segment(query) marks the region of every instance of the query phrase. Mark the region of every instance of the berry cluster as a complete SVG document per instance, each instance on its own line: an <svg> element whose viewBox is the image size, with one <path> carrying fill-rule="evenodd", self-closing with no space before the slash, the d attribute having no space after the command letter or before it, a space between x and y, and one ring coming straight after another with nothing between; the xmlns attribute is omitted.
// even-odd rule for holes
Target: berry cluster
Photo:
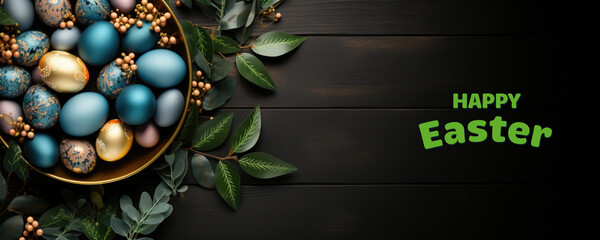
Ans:
<svg viewBox="0 0 600 240"><path fill-rule="evenodd" d="M169 48L172 46L177 44L177 40L174 36L170 36L169 38L168 34L164 33L160 33L161 38L160 39L158 43L160 47L165 48Z"/></svg>
<svg viewBox="0 0 600 240"><path fill-rule="evenodd" d="M33 217L29 216L26 220L28 221L25 225L25 229L22 234L22 236L18 239L21 240L32 239L36 239L39 237L43 236L43 231L41 228L37 228L39 227L39 222L34 219Z"/></svg>
<svg viewBox="0 0 600 240"><path fill-rule="evenodd" d="M205 83L203 80L204 78L201 71L197 71L196 76L192 82L192 98L190 98L190 103L194 104L194 103L199 107L203 106L202 105L202 101L205 95L212 87L210 83Z"/></svg>
<svg viewBox="0 0 600 240"><path fill-rule="evenodd" d="M24 142L25 138L33 139L35 135L34 130L30 125L25 123L23 117L19 116L16 121L13 121L9 123L9 124L13 126L13 128L9 130L9 135L16 137L18 137L20 143ZM0 117L5 118L5 115L0 114Z"/></svg>
<svg viewBox="0 0 600 240"><path fill-rule="evenodd" d="M60 22L59 26L61 29L68 28L70 29L74 26L74 22L76 21L75 15L70 12L68 12L63 16L63 20L64 21Z"/></svg>
<svg viewBox="0 0 600 240"><path fill-rule="evenodd" d="M137 15L138 19L140 19L152 22L152 30L157 33L161 33L162 29L166 26L168 20L172 17L169 12L163 13L158 11L158 10L153 4L148 2L148 0L142 0L141 3L136 5L135 11Z"/></svg>
<svg viewBox="0 0 600 240"><path fill-rule="evenodd" d="M135 54L133 53L128 53L130 54L122 53L121 54L122 58L117 58L115 61L116 65L121 69L124 75L131 74L133 73L131 72L137 71L137 65L135 65L135 60L134 62Z"/></svg>
<svg viewBox="0 0 600 240"><path fill-rule="evenodd" d="M13 62L12 58L18 58L20 55L19 51L18 53L19 46L16 39L16 35L11 35L7 33L3 32L0 32L0 50L2 53L2 55L0 59L0 63L4 63L9 65L13 64Z"/></svg>
<svg viewBox="0 0 600 240"><path fill-rule="evenodd" d="M110 23L112 23L115 29L120 33L125 33L129 28L135 24L139 27L143 27L143 22L134 18L126 16L123 14L120 15L116 12L112 11L110 15Z"/></svg>

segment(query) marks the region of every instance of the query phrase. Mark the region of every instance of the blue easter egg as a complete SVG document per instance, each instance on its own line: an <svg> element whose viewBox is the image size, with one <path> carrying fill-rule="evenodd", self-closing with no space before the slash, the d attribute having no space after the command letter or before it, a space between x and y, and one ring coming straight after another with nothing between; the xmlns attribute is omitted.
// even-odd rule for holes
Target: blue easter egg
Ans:
<svg viewBox="0 0 600 240"><path fill-rule="evenodd" d="M178 85L185 78L187 71L186 63L179 55L172 51L164 49L156 49L148 52L139 57L139 59L135 62L138 68L136 72L140 79L145 83L150 86L158 88L170 88Z"/></svg>
<svg viewBox="0 0 600 240"><path fill-rule="evenodd" d="M69 51L76 47L80 37L81 31L75 25L71 28L57 29L51 36L51 44L52 48L56 50Z"/></svg>
<svg viewBox="0 0 600 240"><path fill-rule="evenodd" d="M106 19L110 13L110 6L107 0L77 0L75 7L75 14L78 21L82 24L87 26L88 25Z"/></svg>
<svg viewBox="0 0 600 240"><path fill-rule="evenodd" d="M135 25L128 29L122 40L122 48L127 52L132 52L139 55L148 51L152 49L157 43L159 39L159 34L152 30L152 23L144 20L142 28Z"/></svg>
<svg viewBox="0 0 600 240"><path fill-rule="evenodd" d="M120 92L116 100L116 112L120 119L124 122L131 125L138 125L147 122L153 115L156 109L156 99L152 91L146 86L139 84L135 84L127 87Z"/></svg>
<svg viewBox="0 0 600 240"><path fill-rule="evenodd" d="M134 75L129 72L124 72L116 65L115 60L104 67L101 71L98 77L97 81L97 85L99 92L107 98L112 99L116 98L119 93L126 87L132 84L134 80Z"/></svg>
<svg viewBox="0 0 600 240"><path fill-rule="evenodd" d="M35 129L47 129L53 127L57 123L60 112L60 103L58 99L49 89L40 84L36 84L29 88L25 94L23 101L23 108L25 117Z"/></svg>
<svg viewBox="0 0 600 240"><path fill-rule="evenodd" d="M66 14L71 12L71 5L69 0L35 0L35 9L39 17L43 23L51 27L58 27L63 18ZM18 1L24 1L20 0Z"/></svg>
<svg viewBox="0 0 600 240"><path fill-rule="evenodd" d="M18 23L18 29L22 31L27 30L31 28L34 22L35 13L33 5L31 1L15 0L5 0L3 5L6 10L12 18L14 20Z"/></svg>
<svg viewBox="0 0 600 240"><path fill-rule="evenodd" d="M59 156L59 148L58 144L54 138L50 134L42 133L36 133L34 138L30 140L26 140L24 144L24 148L25 154L26 159L35 166L42 168L48 168L54 166L58 160Z"/></svg>
<svg viewBox="0 0 600 240"><path fill-rule="evenodd" d="M184 110L185 102L183 94L177 89L171 89L164 92L158 97L157 102L156 112L154 118L156 124L161 127L168 127L176 123L180 118Z"/></svg>
<svg viewBox="0 0 600 240"><path fill-rule="evenodd" d="M18 46L19 57L14 59L17 64L27 67L31 67L37 64L45 53L48 51L50 46L50 42L49 38L45 33L38 31L31 30L19 34L16 38Z"/></svg>
<svg viewBox="0 0 600 240"><path fill-rule="evenodd" d="M1 68L0 71L0 96L8 98L12 98L17 97L25 93L28 87L31 85L32 81L31 75L24 69L17 66L9 65Z"/></svg>
<svg viewBox="0 0 600 240"><path fill-rule="evenodd" d="M63 106L59 119L60 125L64 132L72 136L83 137L92 134L101 128L106 121L109 113L109 105L106 99L100 94L93 92L84 92L71 97Z"/></svg>
<svg viewBox="0 0 600 240"><path fill-rule="evenodd" d="M94 66L100 66L108 63L116 56L119 50L119 37L117 32L111 23L104 21L100 21L90 25L88 28L83 31L78 42L78 52L81 59L88 64Z"/></svg>

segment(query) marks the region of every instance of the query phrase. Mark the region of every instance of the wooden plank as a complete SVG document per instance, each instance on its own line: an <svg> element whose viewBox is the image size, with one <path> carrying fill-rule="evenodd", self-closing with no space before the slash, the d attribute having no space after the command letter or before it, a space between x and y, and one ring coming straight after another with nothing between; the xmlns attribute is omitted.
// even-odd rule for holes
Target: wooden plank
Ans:
<svg viewBox="0 0 600 240"><path fill-rule="evenodd" d="M264 107L277 108L369 107L386 108L452 108L452 94L456 92L494 93L501 92L519 92L523 94L518 107L581 107L585 94L581 94L588 84L582 73L582 52L579 44L582 39L575 37L309 37L303 45L288 56L272 59L262 58L278 89L275 93L263 90L246 81L234 70L230 74L238 79L238 87L232 99L226 104L226 108L248 108L258 104Z"/></svg>
<svg viewBox="0 0 600 240"><path fill-rule="evenodd" d="M542 2L530 0L493 0L484 2L476 0L449 1L445 0L372 0L368 1L354 0L331 0L327 1L311 0L286 0L277 10L283 14L282 22L269 25L266 31L282 31L294 34L309 35L490 35L507 34L511 35L536 34L577 34L581 5L575 1L566 2L562 1L546 1ZM179 19L187 20L206 26L216 26L216 22L203 16L197 6L192 9L182 7L174 9L175 14Z"/></svg>
<svg viewBox="0 0 600 240"><path fill-rule="evenodd" d="M578 239L581 210L580 203L581 189L571 185L529 185L507 186L502 185L488 186L471 185L457 186L430 186L426 185L403 186L243 186L241 196L241 207L239 212L232 211L216 193L192 186L183 199L175 199L174 212L151 236L155 239L365 239L573 239Z"/></svg>

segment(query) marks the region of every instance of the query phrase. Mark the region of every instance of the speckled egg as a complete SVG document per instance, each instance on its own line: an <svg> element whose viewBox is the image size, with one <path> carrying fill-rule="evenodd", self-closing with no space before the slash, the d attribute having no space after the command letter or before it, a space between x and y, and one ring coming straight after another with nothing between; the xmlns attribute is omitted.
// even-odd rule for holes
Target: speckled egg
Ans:
<svg viewBox="0 0 600 240"><path fill-rule="evenodd" d="M145 123L152 118L156 110L156 99L152 91L144 85L140 84L134 84L125 88L117 97L115 105L117 115L124 122L131 125L137 125Z"/></svg>
<svg viewBox="0 0 600 240"><path fill-rule="evenodd" d="M143 82L150 86L158 88L170 88L176 86L183 81L186 75L187 71L186 72L187 67L185 61L176 53L172 51L164 49L155 49L143 54L136 62L138 68L136 73Z"/></svg>
<svg viewBox="0 0 600 240"><path fill-rule="evenodd" d="M116 161L124 157L128 153L132 146L133 142L133 134L130 126L124 124L120 119L114 119L107 122L101 129L96 140L96 150L100 158L106 161L111 162Z"/></svg>
<svg viewBox="0 0 600 240"><path fill-rule="evenodd" d="M106 19L110 13L110 6L107 0L77 0L75 7L75 13L77 21L86 26L93 23Z"/></svg>
<svg viewBox="0 0 600 240"><path fill-rule="evenodd" d="M8 98L14 98L19 96L23 94L32 83L31 75L24 69L17 66L9 65L1 68L0 71L0 96Z"/></svg>
<svg viewBox="0 0 600 240"><path fill-rule="evenodd" d="M38 66L42 80L47 86L60 93L75 93L80 91L87 85L89 78L89 73L87 67L81 59L71 53L63 51L53 51L44 55L40 61Z"/></svg>
<svg viewBox="0 0 600 240"><path fill-rule="evenodd" d="M99 21L92 24L83 31L78 42L78 53L80 58L85 62L93 66L101 66L108 63L115 58L119 50L119 36L113 25L106 21Z"/></svg>
<svg viewBox="0 0 600 240"><path fill-rule="evenodd" d="M156 112L154 116L154 120L157 125L161 127L168 127L176 123L180 119L184 109L185 103L184 97L182 93L177 89L169 89L161 94L157 99Z"/></svg>
<svg viewBox="0 0 600 240"><path fill-rule="evenodd" d="M0 100L0 115L2 115L0 119L0 128L4 133L9 134L9 131L15 127L13 125L19 116L23 117L23 113L20 104L11 100Z"/></svg>
<svg viewBox="0 0 600 240"><path fill-rule="evenodd" d="M118 67L114 61L103 68L100 73L97 80L97 85L99 92L109 99L115 99L117 96L124 88L133 83L134 79L134 75L130 72L124 72Z"/></svg>
<svg viewBox="0 0 600 240"><path fill-rule="evenodd" d="M48 51L50 46L50 42L49 38L45 33L38 31L31 30L22 33L16 37L17 43L19 47L18 51L20 56L14 59L17 64L27 67L30 67L36 65L42 57Z"/></svg>
<svg viewBox="0 0 600 240"><path fill-rule="evenodd" d="M135 25L128 29L122 40L122 48L127 52L132 52L138 55L146 52L150 50L155 46L159 39L159 34L152 30L152 22L144 20L142 28Z"/></svg>
<svg viewBox="0 0 600 240"><path fill-rule="evenodd" d="M25 94L23 101L23 108L25 117L35 129L47 129L53 127L58 121L60 110L60 103L57 97L48 89L42 85L36 84L29 88Z"/></svg>
<svg viewBox="0 0 600 240"><path fill-rule="evenodd" d="M71 28L57 29L51 36L51 45L53 49L57 50L70 51L76 47L81 34L81 31L75 25Z"/></svg>
<svg viewBox="0 0 600 240"><path fill-rule="evenodd" d="M24 150L26 159L35 166L42 168L48 168L54 166L58 160L59 156L59 148L58 144L52 135L45 133L36 133L34 138L30 140L26 140L24 144Z"/></svg>
<svg viewBox="0 0 600 240"><path fill-rule="evenodd" d="M132 11L135 7L136 3L136 0L110 0L110 5L111 3L112 7L119 10L119 12L124 13L128 13Z"/></svg>
<svg viewBox="0 0 600 240"><path fill-rule="evenodd" d="M81 137L89 135L100 129L108 117L109 111L109 106L107 100L100 94L93 92L83 92L85 93L80 93L70 98L64 105L60 114L60 120L59 118L60 125L64 132L72 136Z"/></svg>
<svg viewBox="0 0 600 240"><path fill-rule="evenodd" d="M67 0L35 0L35 9L39 18L41 19L43 23L51 27L58 27L60 23L63 19L63 16L71 11L71 3Z"/></svg>
<svg viewBox="0 0 600 240"><path fill-rule="evenodd" d="M74 139L63 139L60 144L60 156L63 163L69 170L75 173L82 174L86 174L91 172L95 168L97 161L96 157L96 153L94 147L90 142L86 140Z"/></svg>
<svg viewBox="0 0 600 240"><path fill-rule="evenodd" d="M136 126L134 131L135 133L135 140L138 144L139 145L145 148L151 148L153 147L159 142L160 138L160 133L159 129L155 124L151 122L147 122L147 123L140 125Z"/></svg>
<svg viewBox="0 0 600 240"><path fill-rule="evenodd" d="M33 5L31 1L15 0L4 0L3 6L10 15L18 24L19 30L24 31L30 29L34 23L35 13Z"/></svg>

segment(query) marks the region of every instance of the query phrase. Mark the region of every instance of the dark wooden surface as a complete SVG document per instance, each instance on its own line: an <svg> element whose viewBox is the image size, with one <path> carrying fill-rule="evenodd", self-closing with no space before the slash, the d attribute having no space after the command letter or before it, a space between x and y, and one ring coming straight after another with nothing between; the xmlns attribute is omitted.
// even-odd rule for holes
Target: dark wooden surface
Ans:
<svg viewBox="0 0 600 240"><path fill-rule="evenodd" d="M190 177L185 182L191 186L184 198L174 200L174 213L151 237L159 239L579 239L582 229L584 164L591 159L584 152L593 127L587 124L591 115L585 106L589 79L583 77L583 56L585 36L579 30L580 5L572 1L472 0L332 0L328 1L286 0L278 9L284 16L282 21L266 29L307 36L306 42L287 57L263 59L278 87L277 93L269 94L245 82L239 75L237 92L224 108L213 114L234 112L236 126L255 104L261 104L263 126L260 140L254 150L269 152L297 166L300 170L292 175L270 180L257 180L242 173L241 209L237 213L231 210L214 191L201 188ZM476 119L490 120L500 115L510 123L517 121L551 127L554 135L542 141L540 148L493 142L490 138L483 143L468 143L429 150L423 148L417 124L431 120L467 122ZM452 110L452 94L456 92L522 92L518 110ZM151 190L159 180L152 170L147 170L122 182L106 185L107 189L137 195L141 189ZM180 19L207 26L216 24L201 15L198 9L180 9L174 9ZM226 154L226 149L217 149L216 154Z"/></svg>

